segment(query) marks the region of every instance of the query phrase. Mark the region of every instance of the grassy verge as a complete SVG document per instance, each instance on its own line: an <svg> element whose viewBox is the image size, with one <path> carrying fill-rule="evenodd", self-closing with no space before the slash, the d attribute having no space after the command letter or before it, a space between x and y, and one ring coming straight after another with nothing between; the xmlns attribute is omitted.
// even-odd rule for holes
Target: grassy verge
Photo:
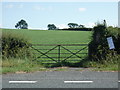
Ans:
<svg viewBox="0 0 120 90"><path fill-rule="evenodd" d="M59 67L47 68L38 63L34 62L32 62L26 59L27 60L17 59L11 59L7 60L3 60L2 63L2 74L13 73L26 73L38 71L64 71L68 70L69 67L68 66L66 67ZM84 71L84 68L92 68L88 70L93 71L118 71L118 65L117 63L105 62L107 63L102 63L98 62L100 63L93 61L84 61L86 62L82 63L82 66L77 67L79 68L83 68L82 71ZM80 70L81 72L81 69Z"/></svg>
<svg viewBox="0 0 120 90"><path fill-rule="evenodd" d="M17 73L21 72L22 73L23 72L24 73L38 71L43 71L48 70L41 65L36 63L34 63L32 62L27 59L23 60L24 59L16 59L12 58L14 59L10 58L12 59L7 59L2 61L2 72L3 74L8 73Z"/></svg>
<svg viewBox="0 0 120 90"><path fill-rule="evenodd" d="M26 73L38 71L63 71L67 70L67 67L63 67L49 68L44 67L44 66L37 62L33 62L27 59L20 59L10 58L12 59L7 59L2 61L2 70L0 74L15 73Z"/></svg>
<svg viewBox="0 0 120 90"><path fill-rule="evenodd" d="M118 71L119 67L118 66L118 61L120 61L120 55L118 55L111 57L112 56L108 56L106 60L96 61L91 61L87 60L82 62L82 67L88 67L86 68L91 67L92 67L92 71Z"/></svg>
<svg viewBox="0 0 120 90"><path fill-rule="evenodd" d="M109 63L109 62L105 64L106 63L93 62L90 61L86 62L85 68L86 67L92 67L92 71L118 71L118 64L116 63L117 64L113 63Z"/></svg>

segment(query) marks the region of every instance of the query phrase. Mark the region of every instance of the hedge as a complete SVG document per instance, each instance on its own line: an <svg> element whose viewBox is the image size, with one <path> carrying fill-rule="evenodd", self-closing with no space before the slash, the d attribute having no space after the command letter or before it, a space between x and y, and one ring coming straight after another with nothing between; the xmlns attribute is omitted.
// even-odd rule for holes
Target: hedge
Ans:
<svg viewBox="0 0 120 90"><path fill-rule="evenodd" d="M24 37L14 33L3 32L2 35L2 41L1 39L2 43L2 58L12 58L10 57L19 58L25 58L30 56L31 54L29 46L29 44L28 40L24 38Z"/></svg>
<svg viewBox="0 0 120 90"><path fill-rule="evenodd" d="M90 43L89 44L89 58L93 60L97 60L97 61L99 60L106 59L108 54L113 53L120 54L120 28L114 27L107 27L103 24L99 24L93 28L92 33L93 31L92 38L92 39ZM108 37L112 37L113 39L113 43L114 41L115 48L114 50L110 50L108 45L107 38Z"/></svg>

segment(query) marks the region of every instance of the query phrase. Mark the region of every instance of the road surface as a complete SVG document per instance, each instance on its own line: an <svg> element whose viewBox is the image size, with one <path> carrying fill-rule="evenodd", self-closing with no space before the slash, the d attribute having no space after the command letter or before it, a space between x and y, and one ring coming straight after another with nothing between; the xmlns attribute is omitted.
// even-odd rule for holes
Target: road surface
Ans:
<svg viewBox="0 0 120 90"><path fill-rule="evenodd" d="M118 77L118 72L105 72L89 71L81 71L73 69L65 71L43 71L31 73L26 73L10 74L6 74L2 75L2 88L118 88L118 82L119 84Z"/></svg>

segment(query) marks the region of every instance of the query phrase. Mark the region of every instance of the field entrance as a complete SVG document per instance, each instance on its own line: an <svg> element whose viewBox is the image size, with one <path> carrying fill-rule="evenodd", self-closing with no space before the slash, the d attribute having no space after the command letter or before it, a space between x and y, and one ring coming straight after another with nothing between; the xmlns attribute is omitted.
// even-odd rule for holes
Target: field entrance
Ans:
<svg viewBox="0 0 120 90"><path fill-rule="evenodd" d="M32 44L31 48L33 49L34 59L35 60L36 60L42 63L46 63L47 65L47 63L51 64L64 62L75 63L79 62L85 58L88 54L88 44L59 44L61 45L55 44Z"/></svg>

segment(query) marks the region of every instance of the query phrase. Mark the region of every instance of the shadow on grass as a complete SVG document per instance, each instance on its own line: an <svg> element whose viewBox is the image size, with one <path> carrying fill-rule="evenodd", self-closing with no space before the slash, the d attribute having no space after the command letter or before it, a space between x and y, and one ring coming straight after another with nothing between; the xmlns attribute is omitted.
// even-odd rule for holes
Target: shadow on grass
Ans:
<svg viewBox="0 0 120 90"><path fill-rule="evenodd" d="M62 61L57 63L50 64L52 63L41 64L45 67L48 68L61 67L80 67L87 68L87 67L84 63L89 61L89 59L87 57L75 63L71 63L66 61Z"/></svg>

